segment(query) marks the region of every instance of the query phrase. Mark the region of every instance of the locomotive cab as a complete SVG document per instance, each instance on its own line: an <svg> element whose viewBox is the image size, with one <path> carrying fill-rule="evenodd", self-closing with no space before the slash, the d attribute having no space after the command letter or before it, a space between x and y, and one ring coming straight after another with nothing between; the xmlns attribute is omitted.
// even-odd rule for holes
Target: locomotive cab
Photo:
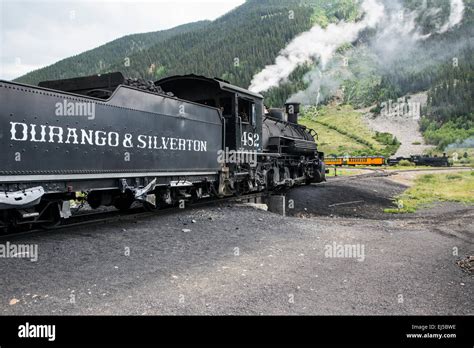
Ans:
<svg viewBox="0 0 474 348"><path fill-rule="evenodd" d="M225 122L225 139L224 143L226 149L244 151L262 151L261 133L262 129L263 101L263 96L230 84L229 82L216 78L207 78L202 76L192 75L185 75L181 76L173 76L156 81L154 85L158 85L167 92L172 92L176 97L204 105L219 108Z"/></svg>

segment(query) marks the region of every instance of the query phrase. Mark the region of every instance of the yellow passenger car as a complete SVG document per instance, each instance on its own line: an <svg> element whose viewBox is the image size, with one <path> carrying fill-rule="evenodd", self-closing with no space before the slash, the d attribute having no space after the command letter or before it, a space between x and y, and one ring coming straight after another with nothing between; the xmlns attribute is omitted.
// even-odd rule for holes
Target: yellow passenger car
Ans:
<svg viewBox="0 0 474 348"><path fill-rule="evenodd" d="M339 166L343 165L343 158L341 157L327 157L324 159L324 163L328 166L329 165Z"/></svg>
<svg viewBox="0 0 474 348"><path fill-rule="evenodd" d="M372 156L368 157L350 157L346 160L344 164L352 166L359 165L379 166L385 164L385 158L382 156Z"/></svg>

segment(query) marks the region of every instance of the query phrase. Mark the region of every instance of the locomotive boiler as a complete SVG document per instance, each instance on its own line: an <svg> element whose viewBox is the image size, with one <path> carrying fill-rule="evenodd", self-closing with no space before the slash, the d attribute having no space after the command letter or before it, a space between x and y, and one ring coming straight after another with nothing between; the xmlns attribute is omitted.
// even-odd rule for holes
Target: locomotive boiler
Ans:
<svg viewBox="0 0 474 348"><path fill-rule="evenodd" d="M194 75L172 76L155 82L126 78L119 72L106 74L42 82L35 86L0 80L0 230L14 226L51 225L71 216L70 201L75 199L77 192L82 192L91 207L112 206L125 211L135 202L140 202L147 209L152 210L179 202L211 197L222 197L266 190L270 191L301 184L325 181L324 155L317 150L314 131L298 124L299 104L287 104L285 109L265 109L262 96L218 79Z"/></svg>

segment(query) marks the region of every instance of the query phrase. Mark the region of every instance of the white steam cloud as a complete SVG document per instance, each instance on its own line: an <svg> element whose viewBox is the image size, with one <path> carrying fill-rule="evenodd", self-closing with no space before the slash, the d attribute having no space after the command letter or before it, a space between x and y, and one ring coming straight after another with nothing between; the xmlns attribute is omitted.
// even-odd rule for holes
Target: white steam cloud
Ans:
<svg viewBox="0 0 474 348"><path fill-rule="evenodd" d="M362 21L352 23L341 22L337 24L330 24L324 29L319 26L315 26L308 31L301 34L292 40L280 53L273 65L266 66L264 70L254 76L248 89L254 92L262 92L279 85L282 81L286 80L293 71L299 66L319 58L323 69L341 45L355 41L362 30L371 27L375 27L383 16L384 10L384 6L373 0L365 0L361 6L365 15Z"/></svg>
<svg viewBox="0 0 474 348"><path fill-rule="evenodd" d="M442 27L438 32L439 33L443 33L455 26L461 22L463 18L464 8L464 4L462 0L451 0L450 3L450 15L448 21Z"/></svg>
<svg viewBox="0 0 474 348"><path fill-rule="evenodd" d="M382 69L390 69L403 51L405 55L414 50L420 40L427 40L433 33L423 34L417 26L417 18L421 15L435 18L441 10L440 8L428 8L425 0L418 11L407 11L397 2L393 2L388 5L388 10L376 0L364 0L361 6L364 16L361 21L353 23L341 22L329 25L324 29L316 25L308 31L301 34L295 38L281 51L274 64L267 66L260 72L253 77L249 90L256 92L264 92L286 81L292 72L299 66L319 60L318 65L303 77L303 81L307 84L307 88L292 95L289 100L293 102L299 102L307 104L317 104L327 97L335 94L343 80L350 77L350 72L340 64L341 59L333 59L337 49L344 44L356 41L363 30L370 28L376 28L376 34L367 44L370 54L376 56ZM464 11L464 4L462 0L450 0L450 18L441 26L433 32L442 34L462 22ZM355 54L348 51L349 55Z"/></svg>
<svg viewBox="0 0 474 348"><path fill-rule="evenodd" d="M444 150L447 151L452 149L469 148L474 148L474 136L472 136L468 138L461 142L456 142L448 145Z"/></svg>
<svg viewBox="0 0 474 348"><path fill-rule="evenodd" d="M416 11L408 11L398 2L393 2L377 29L376 33L367 44L369 52L375 56L378 64L378 69L389 73L400 67L398 63L402 60L409 61L411 69L419 71L431 65L442 61L459 49L459 45L463 44L463 39L456 42L450 42L443 51L436 43L438 39L428 42L427 39L432 37L436 33L440 33L448 30L459 24L462 20L464 9L464 5L461 0L451 0L450 7L450 15L448 21L442 25L436 22L442 10L441 8L428 8L426 0L424 0L421 6ZM436 29L429 33L423 33L421 28L416 22L420 20L432 21ZM423 41L428 43L425 45L419 45ZM425 58L420 59L421 55Z"/></svg>

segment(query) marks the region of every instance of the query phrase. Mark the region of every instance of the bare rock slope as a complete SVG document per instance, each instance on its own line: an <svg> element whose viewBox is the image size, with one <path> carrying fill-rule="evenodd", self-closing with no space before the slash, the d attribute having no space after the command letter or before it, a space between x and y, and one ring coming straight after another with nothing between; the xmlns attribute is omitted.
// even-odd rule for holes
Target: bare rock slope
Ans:
<svg viewBox="0 0 474 348"><path fill-rule="evenodd" d="M394 157L401 156L405 157L411 155L422 154L434 147L431 145L426 145L419 129L419 117L415 117L410 113L394 115L393 113L382 113L381 115L377 116L370 112L370 108L360 110L363 114L363 120L369 127L375 131L382 132L387 132L393 134L402 143ZM426 92L419 93L409 96L409 103L419 103L420 107L421 108L426 105L427 100L427 96Z"/></svg>

